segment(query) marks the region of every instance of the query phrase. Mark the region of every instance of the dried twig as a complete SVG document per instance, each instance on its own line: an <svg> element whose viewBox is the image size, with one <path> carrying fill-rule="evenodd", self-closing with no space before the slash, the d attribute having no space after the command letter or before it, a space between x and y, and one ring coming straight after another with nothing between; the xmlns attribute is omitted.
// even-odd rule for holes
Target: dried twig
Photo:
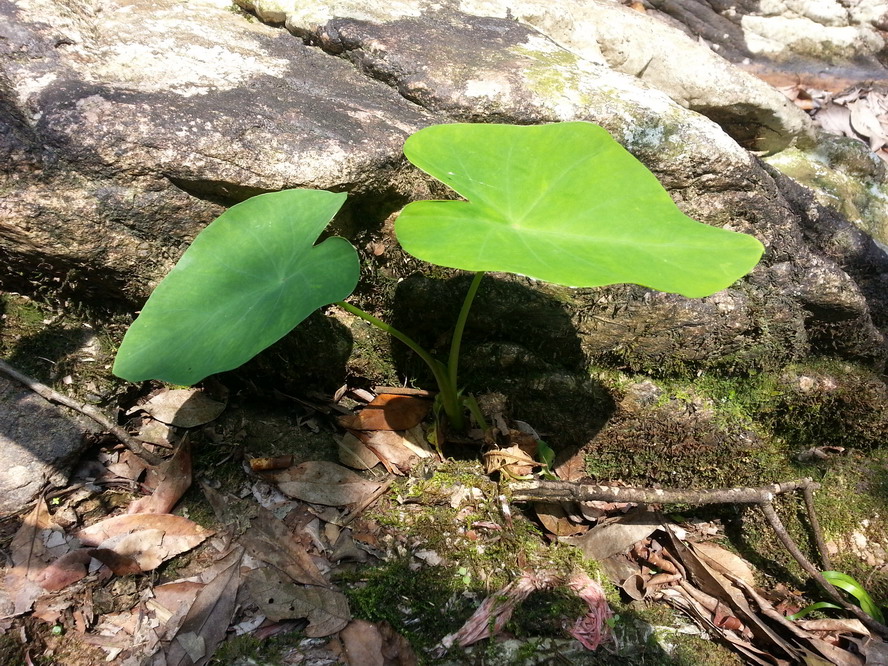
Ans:
<svg viewBox="0 0 888 666"><path fill-rule="evenodd" d="M684 504L697 505L720 504L760 504L771 501L775 495L806 488L817 489L820 485L808 478L754 488L730 488L710 490L650 489L628 487L608 486L558 481L538 481L516 482L508 484L514 501L525 502L572 502L593 501L626 502L641 504Z"/></svg>
<svg viewBox="0 0 888 666"><path fill-rule="evenodd" d="M832 584L827 581L822 574L803 554L785 529L771 502L763 502L759 506L763 514L782 543L802 568L817 581L834 601L853 614L869 629L883 637L888 637L888 627L878 622L860 609L847 601Z"/></svg>
<svg viewBox="0 0 888 666"><path fill-rule="evenodd" d="M96 422L122 442L127 448L150 464L157 465L163 462L162 458L151 453L145 449L139 441L129 435L125 430L114 424L101 412L93 406L81 403L71 398L58 393L49 387L20 372L0 359L0 372L30 389L48 401L65 406L87 416Z"/></svg>
<svg viewBox="0 0 888 666"><path fill-rule="evenodd" d="M814 507L813 492L821 486L809 478L805 478L756 488L732 488L709 490L650 489L640 488L604 486L599 485L559 481L538 481L514 482L509 484L513 500L523 502L574 502L591 501L628 502L640 504L685 504L696 505L719 504L752 504L758 506L780 540L799 565L823 587L832 599L860 619L867 628L884 637L888 637L888 627L876 621L857 607L845 600L839 592L804 555L787 532L774 509L772 502L777 495L798 490L803 490L809 518L821 559L827 570L832 569Z"/></svg>

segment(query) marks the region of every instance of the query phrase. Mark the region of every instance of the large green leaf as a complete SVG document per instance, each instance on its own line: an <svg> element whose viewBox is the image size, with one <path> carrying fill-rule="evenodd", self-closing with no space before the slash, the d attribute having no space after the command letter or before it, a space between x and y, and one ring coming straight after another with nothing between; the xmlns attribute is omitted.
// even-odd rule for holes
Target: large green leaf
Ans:
<svg viewBox="0 0 888 666"><path fill-rule="evenodd" d="M465 197L469 201L423 201L409 204L400 215L394 228L405 251L428 262L463 270L510 272L568 286L587 287L627 282L691 297L702 297L723 289L750 271L764 252L761 244L753 237L698 223L683 214L649 170L618 144L603 128L585 121L536 126L452 124L428 127L409 137L403 149L409 160Z"/></svg>
<svg viewBox="0 0 888 666"><path fill-rule="evenodd" d="M317 308L345 298L352 292L359 278L359 262L354 248L344 238L332 237L313 245L346 198L346 194L294 189L257 196L230 208L200 233L167 277L159 284L128 331L119 350L112 372L133 382L151 378L188 386L211 374L235 368L285 335Z"/></svg>

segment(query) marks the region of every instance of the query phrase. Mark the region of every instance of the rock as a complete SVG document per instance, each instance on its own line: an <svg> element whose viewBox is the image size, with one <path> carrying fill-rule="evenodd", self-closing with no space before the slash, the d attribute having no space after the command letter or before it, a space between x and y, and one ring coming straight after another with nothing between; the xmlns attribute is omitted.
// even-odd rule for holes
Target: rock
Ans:
<svg viewBox="0 0 888 666"><path fill-rule="evenodd" d="M0 253L15 272L30 273L29 267L40 263L50 275L88 274L89 290L108 296L143 298L150 284L165 272L198 231L228 205L263 191L297 186L380 193L397 187L401 145L408 134L435 119L385 87L361 77L346 63L300 44L286 33L246 19L221 0L183 3L170 1L103 5L103 11L69 9L62 2L31 3L27 8L0 1L0 30L4 30L0 108L11 110L0 122L1 188L17 193L0 201Z"/></svg>
<svg viewBox="0 0 888 666"><path fill-rule="evenodd" d="M654 172L686 214L707 223L755 234L767 247L765 258L750 276L714 297L692 300L626 285L594 290L551 289L517 277L493 276L484 283L467 332L467 364L492 382L518 383L495 365L516 358L515 373L532 372L557 395L595 396L582 376L565 381L563 374L584 373L589 363L660 374L704 371L751 372L773 369L818 354L856 360L880 369L886 360L883 284L888 280L888 258L863 231L737 143L775 148L805 136L809 129L801 113L723 61L698 92L666 64L715 63L714 56L669 27L600 0L578 2L570 11L541 0L512 4L497 0L365 2L241 2L271 23L282 23L299 38L231 11L220 1L107 4L102 12L74 11L48 0L23 6L0 2L5 35L0 92L9 114L0 119L0 144L6 153L0 186L17 194L0 202L0 253L24 279L34 281L33 264L87 293L139 302L199 229L226 205L267 190L298 186L348 190L350 207L334 224L336 231L356 239L367 264L367 308L384 307L373 295L395 293L395 318L432 347L444 344L461 297L462 281L423 277L420 264L399 252L386 219L409 199L451 195L407 165L399 152L405 136L422 126L447 120L524 123L583 119L601 124ZM311 369L312 382L325 383L326 362ZM294 354L275 349L272 371ZM886 205L874 198L867 203L875 217ZM348 351L347 334L334 347ZM328 368L336 383L344 369Z"/></svg>
<svg viewBox="0 0 888 666"><path fill-rule="evenodd" d="M22 510L40 494L46 486L61 487L67 483L71 467L85 448L84 434L97 431L90 420L53 405L27 388L0 376L0 515L7 515Z"/></svg>

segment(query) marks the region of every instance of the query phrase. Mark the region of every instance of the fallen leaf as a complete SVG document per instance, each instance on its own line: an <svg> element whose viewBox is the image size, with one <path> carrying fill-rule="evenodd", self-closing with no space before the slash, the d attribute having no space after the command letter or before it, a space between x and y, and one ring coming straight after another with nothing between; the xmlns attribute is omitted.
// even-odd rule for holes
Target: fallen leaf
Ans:
<svg viewBox="0 0 888 666"><path fill-rule="evenodd" d="M361 410L355 414L344 415L339 418L340 424L345 428L351 430L407 430L421 423L431 409L431 401L421 397L390 394L383 394L378 396Z"/></svg>
<svg viewBox="0 0 888 666"><path fill-rule="evenodd" d="M307 586L299 586L286 581L280 573L269 567L251 570L246 576L246 586L250 595L261 611L270 619L276 621L291 619L306 618L309 624L305 631L306 636L315 638L331 635L344 628L351 619L347 599L342 593L325 587Z"/></svg>
<svg viewBox="0 0 888 666"><path fill-rule="evenodd" d="M226 404L209 398L203 391L196 389L168 389L160 392L144 403L133 408L127 413L133 413L137 411L144 411L160 422L179 427L190 428L205 424L217 418L224 411Z"/></svg>
<svg viewBox="0 0 888 666"><path fill-rule="evenodd" d="M320 586L329 585L312 559L284 522L275 517L273 513L258 506L256 517L242 536L241 542L252 556L274 566L296 582Z"/></svg>
<svg viewBox="0 0 888 666"><path fill-rule="evenodd" d="M179 628L165 652L166 666L202 666L210 660L219 644L224 638L235 611L237 595L240 584L240 568L244 549L236 548L222 559L226 566L213 580L208 582L197 594L194 601Z"/></svg>
<svg viewBox="0 0 888 666"><path fill-rule="evenodd" d="M388 623L383 622L376 624L363 620L352 620L340 633L339 637L344 647L345 663L351 666L414 666L419 662L408 641L394 630Z"/></svg>
<svg viewBox="0 0 888 666"><path fill-rule="evenodd" d="M389 430L361 431L358 436L368 449L373 452L389 473L401 475L407 472L419 461L419 457L413 450L405 444L406 440L399 432Z"/></svg>
<svg viewBox="0 0 888 666"><path fill-rule="evenodd" d="M691 544L692 548L711 566L721 573L726 573L742 579L751 586L755 586L755 578L749 564L736 554L712 542L701 542Z"/></svg>
<svg viewBox="0 0 888 666"><path fill-rule="evenodd" d="M568 518L567 514L561 504L553 503L535 503L533 507L536 514L543 526L552 534L556 536L569 536L585 532L589 529L588 525L575 523Z"/></svg>
<svg viewBox="0 0 888 666"><path fill-rule="evenodd" d="M346 433L342 438L339 443L338 449L339 453L339 460L342 464L352 468L364 471L371 469L380 463L379 458L357 437L351 433Z"/></svg>
<svg viewBox="0 0 888 666"><path fill-rule="evenodd" d="M636 543L648 537L661 526L661 521L655 513L641 509L623 515L614 522L593 527L584 535L577 537L560 537L560 541L579 547L586 558L598 561L603 560L611 556L625 553Z"/></svg>
<svg viewBox="0 0 888 666"><path fill-rule="evenodd" d="M140 498L132 502L127 509L127 513L132 514L140 513L163 514L169 513L189 488L192 481L192 460L190 446L186 439L178 448L172 458L165 462L156 470L149 470L146 485L153 486L155 491L149 496Z"/></svg>
<svg viewBox="0 0 888 666"><path fill-rule="evenodd" d="M307 502L331 506L340 506L358 503L371 496L378 489L379 484L365 479L354 472L335 463L323 461L314 461L301 464L291 469L274 473L269 476L277 485L280 490L287 495Z"/></svg>

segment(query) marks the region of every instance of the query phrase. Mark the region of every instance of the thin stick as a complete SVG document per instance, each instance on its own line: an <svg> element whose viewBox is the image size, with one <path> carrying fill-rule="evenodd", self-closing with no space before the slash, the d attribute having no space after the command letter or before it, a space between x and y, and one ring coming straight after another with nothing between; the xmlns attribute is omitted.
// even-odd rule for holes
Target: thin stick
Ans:
<svg viewBox="0 0 888 666"><path fill-rule="evenodd" d="M129 435L125 430L108 420L102 412L90 405L80 403L55 391L49 387L20 372L2 360L0 360L0 372L30 389L48 401L62 405L85 415L95 421L119 440L134 453L152 465L157 465L163 462L162 458L151 453L144 448L139 441Z"/></svg>
<svg viewBox="0 0 888 666"><path fill-rule="evenodd" d="M813 488L807 486L803 488L803 492L807 513L824 570L832 570L833 568L826 544L824 540L822 531L815 510L813 492Z"/></svg>
<svg viewBox="0 0 888 666"><path fill-rule="evenodd" d="M771 502L763 502L759 506L763 514L780 540L801 567L805 571L814 578L834 601L853 614L869 629L884 637L888 637L888 627L876 621L858 607L848 602L831 583L827 581L821 573L803 554L785 529Z"/></svg>
<svg viewBox="0 0 888 666"><path fill-rule="evenodd" d="M509 484L512 500L522 502L573 502L592 501L625 502L641 504L685 504L696 505L719 504L761 504L771 501L776 495L808 487L815 490L819 485L808 478L761 487L731 488L707 490L653 489L607 486L559 481L543 481L515 482Z"/></svg>

